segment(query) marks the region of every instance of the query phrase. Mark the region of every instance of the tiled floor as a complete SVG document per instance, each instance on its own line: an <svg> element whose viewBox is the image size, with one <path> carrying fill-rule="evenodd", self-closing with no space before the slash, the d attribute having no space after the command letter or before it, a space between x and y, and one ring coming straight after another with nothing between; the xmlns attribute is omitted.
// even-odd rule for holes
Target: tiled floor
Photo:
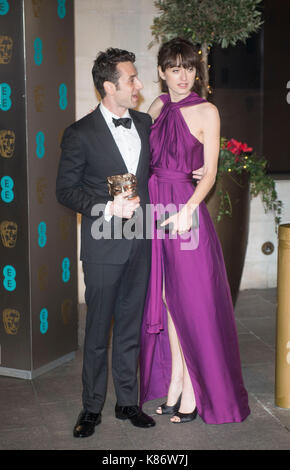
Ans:
<svg viewBox="0 0 290 470"><path fill-rule="evenodd" d="M81 382L82 352L81 348L77 351L75 359L31 381L5 377L0 377L0 449L35 449L46 450L60 449L145 450L185 450L270 449L290 449L290 411L276 407L274 403L276 289L241 291L236 308L236 315L244 379L249 395L251 414L242 424L207 425L199 417L194 422L178 426L171 424L166 416L160 417L155 414L155 409L160 400L147 403L144 407L145 411L156 417L157 424L154 428L146 430L133 427L130 422L117 420L114 416L115 398L111 375L109 381L107 398L103 413L103 423L97 427L94 435L86 439L75 439L72 435L72 430L81 406ZM80 319L80 343L83 336L83 312Z"/></svg>

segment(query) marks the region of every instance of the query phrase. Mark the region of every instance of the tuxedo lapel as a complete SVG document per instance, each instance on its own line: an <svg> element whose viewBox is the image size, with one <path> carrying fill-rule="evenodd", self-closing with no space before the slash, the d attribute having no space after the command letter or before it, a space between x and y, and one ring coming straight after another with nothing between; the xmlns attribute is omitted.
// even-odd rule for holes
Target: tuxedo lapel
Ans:
<svg viewBox="0 0 290 470"><path fill-rule="evenodd" d="M126 165L122 156L107 124L98 106L94 113L94 120L96 136L99 141L102 145L106 158L112 158L115 162L118 168L122 169L123 174L128 172Z"/></svg>
<svg viewBox="0 0 290 470"><path fill-rule="evenodd" d="M141 147L138 164L136 172L136 176L138 180L138 175L142 172L142 168L144 160L144 153L146 148L147 150L148 146L148 136L145 129L144 125L138 116L134 111L130 110L129 109L129 113L133 121L139 135L141 142Z"/></svg>

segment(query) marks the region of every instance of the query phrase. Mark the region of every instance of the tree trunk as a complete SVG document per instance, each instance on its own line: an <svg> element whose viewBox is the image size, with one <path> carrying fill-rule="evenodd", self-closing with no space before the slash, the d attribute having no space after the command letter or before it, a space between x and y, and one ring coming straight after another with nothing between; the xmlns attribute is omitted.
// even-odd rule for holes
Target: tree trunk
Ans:
<svg viewBox="0 0 290 470"><path fill-rule="evenodd" d="M202 97L206 99L208 94L209 77L208 64L208 45L207 43L203 43L201 46L202 56L203 71L204 79L204 84L202 88Z"/></svg>

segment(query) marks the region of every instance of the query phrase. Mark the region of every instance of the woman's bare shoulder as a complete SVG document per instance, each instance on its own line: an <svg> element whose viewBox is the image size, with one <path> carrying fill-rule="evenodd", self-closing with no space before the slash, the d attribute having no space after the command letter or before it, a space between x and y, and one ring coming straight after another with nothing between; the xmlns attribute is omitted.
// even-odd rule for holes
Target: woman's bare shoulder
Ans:
<svg viewBox="0 0 290 470"><path fill-rule="evenodd" d="M202 115L207 119L219 119L219 115L218 108L213 104L207 101L205 102L200 104L199 106L199 110Z"/></svg>
<svg viewBox="0 0 290 470"><path fill-rule="evenodd" d="M153 120L156 120L160 113L164 103L163 102L160 98L161 97L157 97L152 103L149 108L147 112L150 114Z"/></svg>

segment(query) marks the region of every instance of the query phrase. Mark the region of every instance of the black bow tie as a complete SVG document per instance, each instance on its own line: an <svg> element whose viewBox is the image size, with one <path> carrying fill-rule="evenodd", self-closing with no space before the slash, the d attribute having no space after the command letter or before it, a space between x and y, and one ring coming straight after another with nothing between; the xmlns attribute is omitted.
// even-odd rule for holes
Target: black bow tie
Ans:
<svg viewBox="0 0 290 470"><path fill-rule="evenodd" d="M118 119L112 118L113 122L115 126L115 127L122 126L129 129L131 128L132 119L130 118L120 118Z"/></svg>

